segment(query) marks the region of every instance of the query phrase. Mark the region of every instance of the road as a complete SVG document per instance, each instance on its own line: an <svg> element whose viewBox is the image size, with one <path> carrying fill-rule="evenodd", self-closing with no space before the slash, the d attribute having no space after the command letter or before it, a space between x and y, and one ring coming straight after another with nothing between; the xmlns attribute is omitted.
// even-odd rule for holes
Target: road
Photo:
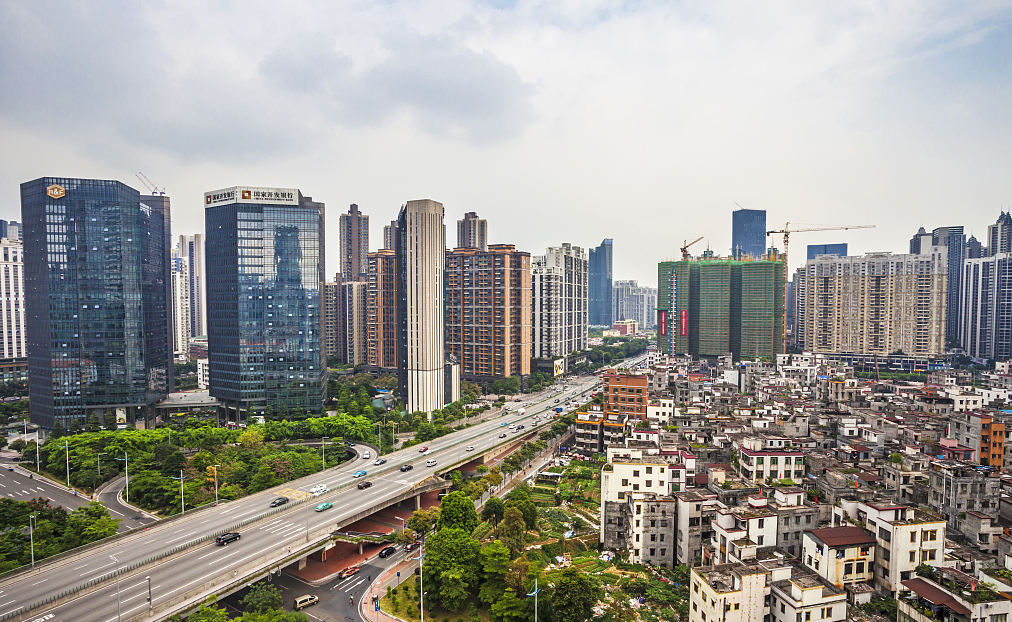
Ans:
<svg viewBox="0 0 1012 622"><path fill-rule="evenodd" d="M159 521L155 517L134 507L126 505L119 496L120 491L124 490L126 482L125 478L120 477L109 481L97 496L97 500L104 504L113 518L121 520L119 531L123 532L148 526Z"/></svg>
<svg viewBox="0 0 1012 622"><path fill-rule="evenodd" d="M504 442L497 437L504 429L499 423L522 421L549 410L558 391L543 392L537 405L528 408L523 418L514 414L470 427L426 444L433 452L425 457L414 447L387 454L387 464L375 468L370 460L352 460L322 473L234 502L198 512L192 516L152 526L148 531L138 532L113 542L0 583L0 616L114 571L115 563L110 556L115 556L121 566L138 562L267 511L270 500L282 493L295 501L308 496L307 489L321 482L332 488L355 481L350 473L360 468L369 470L373 487L366 491L335 491L275 515L242 530L242 539L220 548L212 542L199 544L171 559L147 566L147 572L120 580L120 599L124 620L146 608L147 584L142 574L150 575L155 605L172 598L272 550L305 542L307 531L314 531L373 507L379 499L396 496L428 478L435 471L423 465L431 457L444 467L452 464L461 453L455 445L462 442L473 445L481 452ZM115 581L108 581L101 589L58 606L37 608L33 614L52 615L51 621L112 622L117 618L117 592ZM598 381L594 376L570 382L576 388L565 394L566 398L587 391ZM324 512L309 511L315 504L325 501L336 504ZM401 473L400 465L412 463L415 468ZM531 424L524 434L537 430Z"/></svg>

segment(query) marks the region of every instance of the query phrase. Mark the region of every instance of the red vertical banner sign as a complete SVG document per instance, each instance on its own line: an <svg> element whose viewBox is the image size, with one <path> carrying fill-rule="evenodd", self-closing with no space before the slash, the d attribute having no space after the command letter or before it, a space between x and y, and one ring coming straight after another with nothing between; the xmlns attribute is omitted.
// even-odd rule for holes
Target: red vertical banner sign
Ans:
<svg viewBox="0 0 1012 622"><path fill-rule="evenodd" d="M688 336L688 314L687 309L681 309L680 312L680 336Z"/></svg>
<svg viewBox="0 0 1012 622"><path fill-rule="evenodd" d="M658 314L659 316L658 321L660 336L667 336L668 333L667 328L667 310L658 310Z"/></svg>

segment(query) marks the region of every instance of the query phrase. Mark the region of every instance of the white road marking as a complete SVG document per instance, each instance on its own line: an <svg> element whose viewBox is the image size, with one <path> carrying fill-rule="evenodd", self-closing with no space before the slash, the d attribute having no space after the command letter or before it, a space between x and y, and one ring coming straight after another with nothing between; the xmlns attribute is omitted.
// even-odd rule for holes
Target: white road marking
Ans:
<svg viewBox="0 0 1012 622"><path fill-rule="evenodd" d="M165 541L167 545L168 544L187 537L194 534L185 534L181 536L172 540Z"/></svg>
<svg viewBox="0 0 1012 622"><path fill-rule="evenodd" d="M38 582L33 583L32 585L38 585L45 582L49 580L49 577Z"/></svg>
<svg viewBox="0 0 1012 622"><path fill-rule="evenodd" d="M262 530L267 528L285 519L278 518L258 528Z"/></svg>
<svg viewBox="0 0 1012 622"><path fill-rule="evenodd" d="M348 591L353 590L359 585L365 581L365 578L360 579L360 580L342 591Z"/></svg>
<svg viewBox="0 0 1012 622"><path fill-rule="evenodd" d="M85 576L93 573L100 569L115 565L115 563L109 563L104 565L93 569L87 573L84 573L79 576Z"/></svg>
<svg viewBox="0 0 1012 622"><path fill-rule="evenodd" d="M11 600L11 601L4 603L0 604L0 607L5 606L11 604L15 602L15 600Z"/></svg>

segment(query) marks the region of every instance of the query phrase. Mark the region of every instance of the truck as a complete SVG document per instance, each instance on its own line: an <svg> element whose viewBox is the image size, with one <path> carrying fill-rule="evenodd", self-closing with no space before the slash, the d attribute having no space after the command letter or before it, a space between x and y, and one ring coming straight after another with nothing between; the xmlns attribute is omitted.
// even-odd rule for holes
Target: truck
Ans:
<svg viewBox="0 0 1012 622"><path fill-rule="evenodd" d="M554 410L555 413L562 413L563 411L563 407L555 407Z"/></svg>
<svg viewBox="0 0 1012 622"><path fill-rule="evenodd" d="M521 416L525 414L525 408L520 408L517 412L517 414Z"/></svg>

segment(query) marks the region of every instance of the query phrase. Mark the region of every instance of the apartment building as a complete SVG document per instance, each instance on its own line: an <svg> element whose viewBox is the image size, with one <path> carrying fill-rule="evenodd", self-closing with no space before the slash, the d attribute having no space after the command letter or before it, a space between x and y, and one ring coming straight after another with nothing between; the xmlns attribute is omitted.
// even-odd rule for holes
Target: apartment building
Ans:
<svg viewBox="0 0 1012 622"><path fill-rule="evenodd" d="M871 354L888 355L900 350L909 356L945 354L945 318L947 283L947 250L945 246L933 246L919 254L894 255L890 253L874 253L863 256L836 257L823 255L807 261L805 279L805 347L813 352Z"/></svg>
<svg viewBox="0 0 1012 622"><path fill-rule="evenodd" d="M531 267L531 289L532 358L540 359L565 356L587 348L588 320L588 259L584 249L565 242L561 247L549 247L545 255L533 257Z"/></svg>
<svg viewBox="0 0 1012 622"><path fill-rule="evenodd" d="M935 577L916 577L903 582L903 588L911 593L898 601L898 622L935 622L939 620L955 621L975 620L979 622L1001 622L1008 619L1012 611L1012 602L1008 598L1008 593L977 589L982 582L993 582L989 576L974 577L951 568L934 568Z"/></svg>
<svg viewBox="0 0 1012 622"><path fill-rule="evenodd" d="M712 519L718 506L717 495L705 490L687 490L683 492L676 492L672 496L675 500L675 534L674 563L689 566L699 565L702 560L702 545L713 538Z"/></svg>
<svg viewBox="0 0 1012 622"><path fill-rule="evenodd" d="M894 596L904 589L902 583L913 577L915 568L922 563L930 565L943 562L946 522L939 516L913 508L884 501L852 502L843 500L839 507L834 508L834 524L843 525L845 515L865 524L867 530L876 536L875 569L875 583L877 591Z"/></svg>
<svg viewBox="0 0 1012 622"><path fill-rule="evenodd" d="M986 467L955 460L938 460L930 463L928 505L945 519L949 528L963 536L986 552L997 552L996 536L1003 532L996 520L998 515L1001 483L999 474L994 467Z"/></svg>
<svg viewBox="0 0 1012 622"><path fill-rule="evenodd" d="M961 445L975 449L978 461L981 465L993 467L999 471L1003 471L1005 448L1005 423L994 419L991 415L974 412L965 412L954 409L948 424L948 437L954 439Z"/></svg>
<svg viewBox="0 0 1012 622"><path fill-rule="evenodd" d="M807 494L805 490L799 487L776 487L768 498L768 507L777 514L778 540L777 545L792 555L800 555L803 545L803 536L805 532L817 527L819 523L819 508L807 502Z"/></svg>
<svg viewBox="0 0 1012 622"><path fill-rule="evenodd" d="M774 451L763 449L764 445L763 440L755 437L750 437L736 442L732 449L732 453L736 461L739 474L744 478L758 483L766 481L782 479L790 479L795 482L801 482L805 474L805 464L804 451Z"/></svg>
<svg viewBox="0 0 1012 622"><path fill-rule="evenodd" d="M529 252L517 251L513 245L488 245L487 251L469 247L446 252L444 272L445 288L446 353L460 362L462 378L481 383L514 376L527 377L530 373L531 347L531 280Z"/></svg>
<svg viewBox="0 0 1012 622"><path fill-rule="evenodd" d="M625 523L626 527L625 542L629 552L629 559L631 563L672 566L675 554L675 538L676 502L674 498L656 493L633 492L626 495Z"/></svg>
<svg viewBox="0 0 1012 622"><path fill-rule="evenodd" d="M612 372L604 375L602 387L603 407L605 412L628 415L635 420L646 420L648 397L648 375L640 373L624 373Z"/></svg>
<svg viewBox="0 0 1012 622"><path fill-rule="evenodd" d="M343 283L341 275L337 274L334 282L325 282L321 288L321 303L323 327L322 338L322 346L325 357L338 356L342 361L345 355L345 333L343 318Z"/></svg>
<svg viewBox="0 0 1012 622"><path fill-rule="evenodd" d="M608 464L603 468L601 476L601 508L600 541L605 548L626 548L628 496L634 493L649 493L666 495L668 490L669 465L666 460L657 456L644 455L638 450L629 450L628 456L612 455ZM670 507L672 521L671 533L673 531L674 503Z"/></svg>
<svg viewBox="0 0 1012 622"><path fill-rule="evenodd" d="M397 277L398 273L396 253L391 247L367 254L368 285L367 327L368 333L367 360L370 371L377 372L396 373L400 363L399 332L399 315Z"/></svg>
<svg viewBox="0 0 1012 622"><path fill-rule="evenodd" d="M778 529L777 513L768 506L766 497L758 495L748 497L746 505L735 507L716 508L712 523L714 535L709 544L703 551L703 564L745 562L756 559L757 549L776 546Z"/></svg>
<svg viewBox="0 0 1012 622"><path fill-rule="evenodd" d="M368 322L368 283L364 281L351 281L342 283L342 300L343 306L341 316L345 349L343 355L343 362L352 365L359 365L367 362L369 329Z"/></svg>
<svg viewBox="0 0 1012 622"><path fill-rule="evenodd" d="M775 622L839 622L847 619L847 597L844 590L834 585L815 573L811 572L797 564L791 564L792 571L790 577L772 581L770 592L770 605L771 619Z"/></svg>
<svg viewBox="0 0 1012 622"><path fill-rule="evenodd" d="M804 564L829 582L840 588L857 583L869 583L874 580L876 541L876 537L858 526L840 526L808 531L804 535L803 551L801 557Z"/></svg>

